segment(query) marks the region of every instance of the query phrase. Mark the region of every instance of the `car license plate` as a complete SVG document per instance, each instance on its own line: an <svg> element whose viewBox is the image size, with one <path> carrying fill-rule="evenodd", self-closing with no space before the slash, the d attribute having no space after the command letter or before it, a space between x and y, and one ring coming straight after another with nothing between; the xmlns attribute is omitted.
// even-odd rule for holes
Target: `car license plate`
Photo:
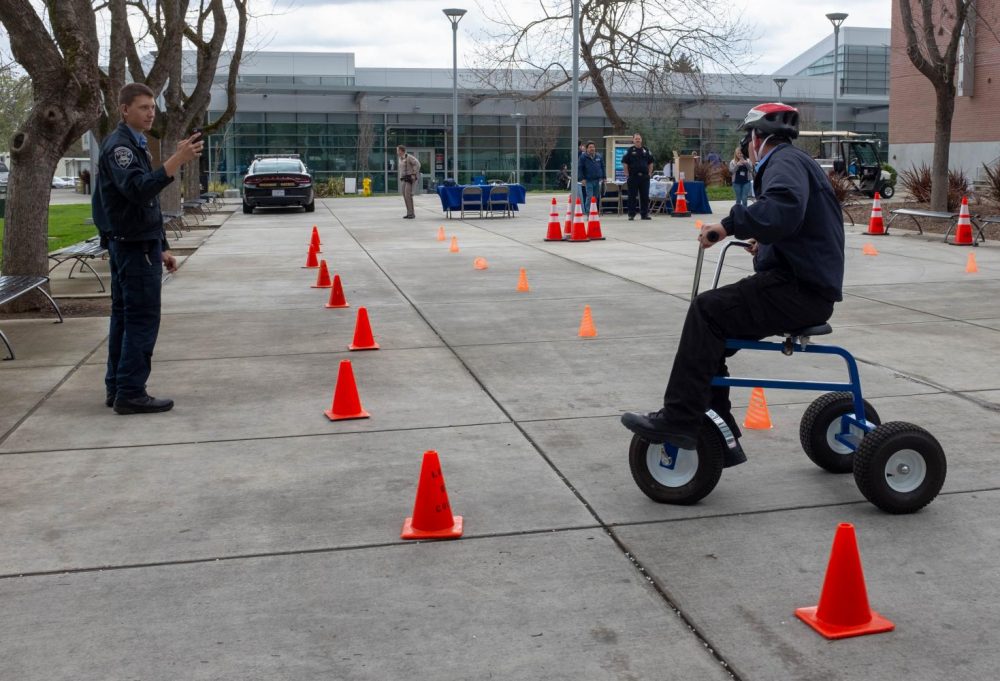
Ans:
<svg viewBox="0 0 1000 681"><path fill-rule="evenodd" d="M272 192L272 196L275 197L284 197L285 195L285 190L283 189L273 189Z"/></svg>

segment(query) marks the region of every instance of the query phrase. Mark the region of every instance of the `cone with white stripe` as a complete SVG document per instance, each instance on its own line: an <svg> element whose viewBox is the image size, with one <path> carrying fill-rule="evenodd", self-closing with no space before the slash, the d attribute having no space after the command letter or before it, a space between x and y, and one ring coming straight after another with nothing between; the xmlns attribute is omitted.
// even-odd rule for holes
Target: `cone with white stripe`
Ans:
<svg viewBox="0 0 1000 681"><path fill-rule="evenodd" d="M605 238L602 234L597 201L596 197L591 197L590 209L588 218L587 231L587 235L590 240L604 240Z"/></svg>
<svg viewBox="0 0 1000 681"><path fill-rule="evenodd" d="M868 229L866 235L886 235L880 203L880 195L876 191L874 198Z"/></svg>
<svg viewBox="0 0 1000 681"><path fill-rule="evenodd" d="M547 234L544 241L562 241L563 239L562 228L560 223L557 205L557 201L555 197L552 197L550 218L547 229Z"/></svg>
<svg viewBox="0 0 1000 681"><path fill-rule="evenodd" d="M582 205L581 200L577 197L576 206L576 210L574 219L572 232L569 241L572 242L584 242L589 241L587 234L587 229L582 211Z"/></svg>
<svg viewBox="0 0 1000 681"><path fill-rule="evenodd" d="M972 229L967 197L963 196L958 222L955 229L954 239L950 245L965 245L970 246L975 245L973 237Z"/></svg>

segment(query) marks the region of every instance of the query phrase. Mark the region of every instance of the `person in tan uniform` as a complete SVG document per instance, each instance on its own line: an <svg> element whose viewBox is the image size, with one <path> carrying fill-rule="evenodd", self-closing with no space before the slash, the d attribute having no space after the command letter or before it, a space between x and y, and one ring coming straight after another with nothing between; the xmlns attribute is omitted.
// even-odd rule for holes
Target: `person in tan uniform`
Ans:
<svg viewBox="0 0 1000 681"><path fill-rule="evenodd" d="M397 149L398 162L397 166L400 185L403 195L406 211L405 219L415 219L413 197L413 189L419 178L421 165L418 159L411 154L408 154L404 146L400 145Z"/></svg>

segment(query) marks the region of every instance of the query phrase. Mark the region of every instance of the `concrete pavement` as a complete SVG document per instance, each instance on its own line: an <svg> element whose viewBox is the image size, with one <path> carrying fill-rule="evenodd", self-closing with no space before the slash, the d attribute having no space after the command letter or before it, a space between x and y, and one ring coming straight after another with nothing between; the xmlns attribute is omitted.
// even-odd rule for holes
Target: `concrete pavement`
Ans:
<svg viewBox="0 0 1000 681"><path fill-rule="evenodd" d="M443 220L434 197L418 197L418 219L404 221L398 198L327 200L311 215L292 210L233 216L195 251L164 287L164 317L149 391L178 400L170 414L118 417L103 405L104 319L74 319L59 327L44 319L3 322L19 356L0 368L0 680L208 679L751 679L990 679L1000 659L994 640L1000 624L1000 477L993 459L1000 436L1000 306L1000 247L975 248L980 273L964 273L968 251L900 231L875 242L879 257L862 256L863 226L849 233L846 299L835 310L833 337L859 358L865 392L885 420L910 420L936 435L950 459L943 495L915 516L886 516L864 500L850 477L818 470L800 450L797 423L814 393L768 391L774 430L745 433L749 464L726 470L715 492L693 507L655 505L639 492L628 470L629 435L617 421L622 410L654 408L660 400L690 292L696 250L694 219L604 217L605 243L544 243L549 198L533 195L516 220ZM794 617L794 608L816 604L837 522L856 524L871 606L898 626L892 633L828 643ZM453 543L407 543L398 539L402 521L411 514L422 452L439 451L453 509L465 517L466 535ZM741 352L732 363L733 374L843 380L839 359ZM325 309L328 290L311 289L316 271L302 269L312 225L319 227L328 266L342 277L350 309ZM339 363L351 359L368 420L331 423L326 419ZM348 353L358 305L369 309L379 352ZM576 335L584 305L591 306L599 336L585 341ZM724 282L746 274L750 259L731 251ZM460 254L435 239L439 225L458 238ZM531 293L515 291L520 267L527 269ZM740 419L750 390L733 390ZM707 287L717 249L711 249L702 283ZM472 269L477 255L488 259L489 270Z"/></svg>

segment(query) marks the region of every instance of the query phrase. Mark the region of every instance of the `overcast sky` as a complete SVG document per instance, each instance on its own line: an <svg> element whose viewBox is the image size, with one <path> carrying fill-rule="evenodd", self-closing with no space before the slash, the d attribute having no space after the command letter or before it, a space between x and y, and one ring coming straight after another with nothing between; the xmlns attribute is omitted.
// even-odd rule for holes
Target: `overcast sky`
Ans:
<svg viewBox="0 0 1000 681"><path fill-rule="evenodd" d="M440 9L446 7L459 7L469 10L459 27L459 67L472 66L474 41L488 24L476 0L250 0L256 12L264 15L255 26L254 49L277 50L342 51L355 53L357 67L451 67L451 27ZM753 33L757 38L753 52L753 64L747 72L771 73L831 33L833 29L824 14L831 12L847 12L850 16L843 25L861 27L889 27L891 6L890 0L719 0L718 5L722 11L741 12L754 26ZM538 0L495 0L486 6L505 6L515 17L537 17ZM9 53L7 37L0 26L0 49Z"/></svg>

